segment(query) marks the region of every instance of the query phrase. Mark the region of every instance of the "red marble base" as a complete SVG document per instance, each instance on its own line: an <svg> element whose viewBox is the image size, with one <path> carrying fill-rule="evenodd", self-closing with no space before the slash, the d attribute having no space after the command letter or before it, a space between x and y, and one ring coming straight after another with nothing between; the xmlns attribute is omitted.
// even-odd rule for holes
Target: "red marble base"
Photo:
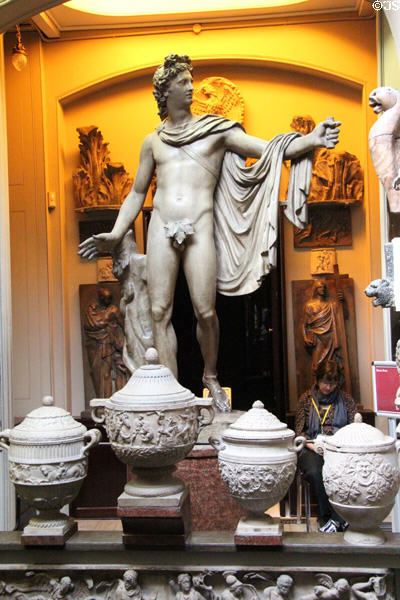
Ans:
<svg viewBox="0 0 400 600"><path fill-rule="evenodd" d="M176 475L190 487L192 518L192 530L197 531L228 530L235 530L239 520L245 513L237 503L232 499L227 488L221 481L218 465L217 453L211 446L207 445L196 445L189 455L177 465Z"/></svg>
<svg viewBox="0 0 400 600"><path fill-rule="evenodd" d="M250 547L255 546L282 546L282 535L273 535L269 536L265 535L234 535L234 542L236 546L246 546Z"/></svg>
<svg viewBox="0 0 400 600"><path fill-rule="evenodd" d="M28 546L44 546L63 547L65 543L71 536L77 532L78 528L77 524L75 521L63 535L51 534L21 534L21 544Z"/></svg>
<svg viewBox="0 0 400 600"><path fill-rule="evenodd" d="M159 546L182 547L185 545L185 541L191 532L190 497L186 489L178 506L118 506L117 513L121 519L123 530L123 542L125 545L141 547L155 547ZM159 499L160 504L163 499Z"/></svg>

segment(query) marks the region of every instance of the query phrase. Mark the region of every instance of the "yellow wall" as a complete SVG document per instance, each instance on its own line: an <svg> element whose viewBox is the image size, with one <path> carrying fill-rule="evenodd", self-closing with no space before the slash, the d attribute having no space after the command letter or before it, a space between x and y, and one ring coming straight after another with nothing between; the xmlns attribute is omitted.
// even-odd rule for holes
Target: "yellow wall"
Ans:
<svg viewBox="0 0 400 600"><path fill-rule="evenodd" d="M151 73L163 57L170 52L189 53L195 65L195 81L209 75L223 75L237 84L245 100L245 125L248 133L267 138L288 129L293 114L310 113L316 121L332 114L343 122L340 148L358 155L366 173L366 203L353 211L353 247L338 250L339 268L355 278L361 388L364 405L371 405L370 361L382 357L381 315L373 312L362 291L369 281L380 274L379 206L377 181L371 166L367 145L367 132L375 118L367 105L367 93L376 86L375 25L373 21L352 20L340 22L231 28L203 30L199 36L189 31L86 40L66 41L43 44L42 51L47 190L56 192L57 208L48 217L51 313L58 338L54 348L55 390L58 403L68 405L76 414L83 408L83 391L78 296L78 284L95 282L95 266L81 261L75 254L78 237L77 219L73 209L71 175L78 162L76 126L98 124L110 146L112 160L122 162L132 175L136 171L141 140L158 122L156 106L151 95ZM309 278L309 251L293 250L292 227L286 226L285 236L290 394L292 406L296 399L290 288L292 279Z"/></svg>

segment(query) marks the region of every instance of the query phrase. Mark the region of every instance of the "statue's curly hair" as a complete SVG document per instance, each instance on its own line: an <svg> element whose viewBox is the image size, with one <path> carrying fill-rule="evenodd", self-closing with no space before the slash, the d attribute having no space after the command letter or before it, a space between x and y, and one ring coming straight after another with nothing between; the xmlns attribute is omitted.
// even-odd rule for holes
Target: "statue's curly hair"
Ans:
<svg viewBox="0 0 400 600"><path fill-rule="evenodd" d="M172 79L178 74L186 70L192 73L193 69L191 65L191 60L187 55L169 54L165 59L163 64L158 67L153 77L153 81L154 89L153 93L157 102L159 111L160 118L164 119L168 116L167 105L167 99L165 94Z"/></svg>

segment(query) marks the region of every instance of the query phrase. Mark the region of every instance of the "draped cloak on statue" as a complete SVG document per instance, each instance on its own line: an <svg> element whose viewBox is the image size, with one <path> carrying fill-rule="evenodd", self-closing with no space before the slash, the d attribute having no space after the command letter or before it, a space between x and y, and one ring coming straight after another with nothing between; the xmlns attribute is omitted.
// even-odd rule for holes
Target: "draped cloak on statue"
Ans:
<svg viewBox="0 0 400 600"><path fill-rule="evenodd" d="M269 142L259 160L250 167L245 167L245 159L228 150L225 154L220 173L216 172L203 156L199 155L189 146L194 142L211 134L224 132L233 127L243 127L238 123L216 115L207 114L200 117L183 130L167 130L163 122L156 130L162 142L179 148L193 159L203 168L215 176L217 183L214 195L214 233L217 258L217 290L224 295L239 295L251 293L260 286L263 276L276 266L277 252L279 195L281 168L285 150L298 133L292 133L277 135ZM306 202L309 191L311 175L312 158L309 154L291 162L290 174L285 214L296 227L304 228L307 222L307 211Z"/></svg>

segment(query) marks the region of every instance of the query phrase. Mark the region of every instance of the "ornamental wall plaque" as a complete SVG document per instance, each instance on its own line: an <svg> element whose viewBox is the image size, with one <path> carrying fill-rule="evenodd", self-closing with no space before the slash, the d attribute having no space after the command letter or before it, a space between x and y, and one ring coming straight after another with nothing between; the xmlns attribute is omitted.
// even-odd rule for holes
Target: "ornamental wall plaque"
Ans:
<svg viewBox="0 0 400 600"><path fill-rule="evenodd" d="M80 212L86 212L95 210L118 209L129 192L132 186L133 180L126 171L122 163L111 162L108 144L104 142L102 134L96 125L77 128L79 135L80 165L73 174L73 185L75 204L75 211Z"/></svg>
<svg viewBox="0 0 400 600"><path fill-rule="evenodd" d="M227 78L216 76L212 76L202 80L194 90L193 95L193 103L191 108L193 115L212 114L216 114L243 124L244 116L244 100L236 85Z"/></svg>

